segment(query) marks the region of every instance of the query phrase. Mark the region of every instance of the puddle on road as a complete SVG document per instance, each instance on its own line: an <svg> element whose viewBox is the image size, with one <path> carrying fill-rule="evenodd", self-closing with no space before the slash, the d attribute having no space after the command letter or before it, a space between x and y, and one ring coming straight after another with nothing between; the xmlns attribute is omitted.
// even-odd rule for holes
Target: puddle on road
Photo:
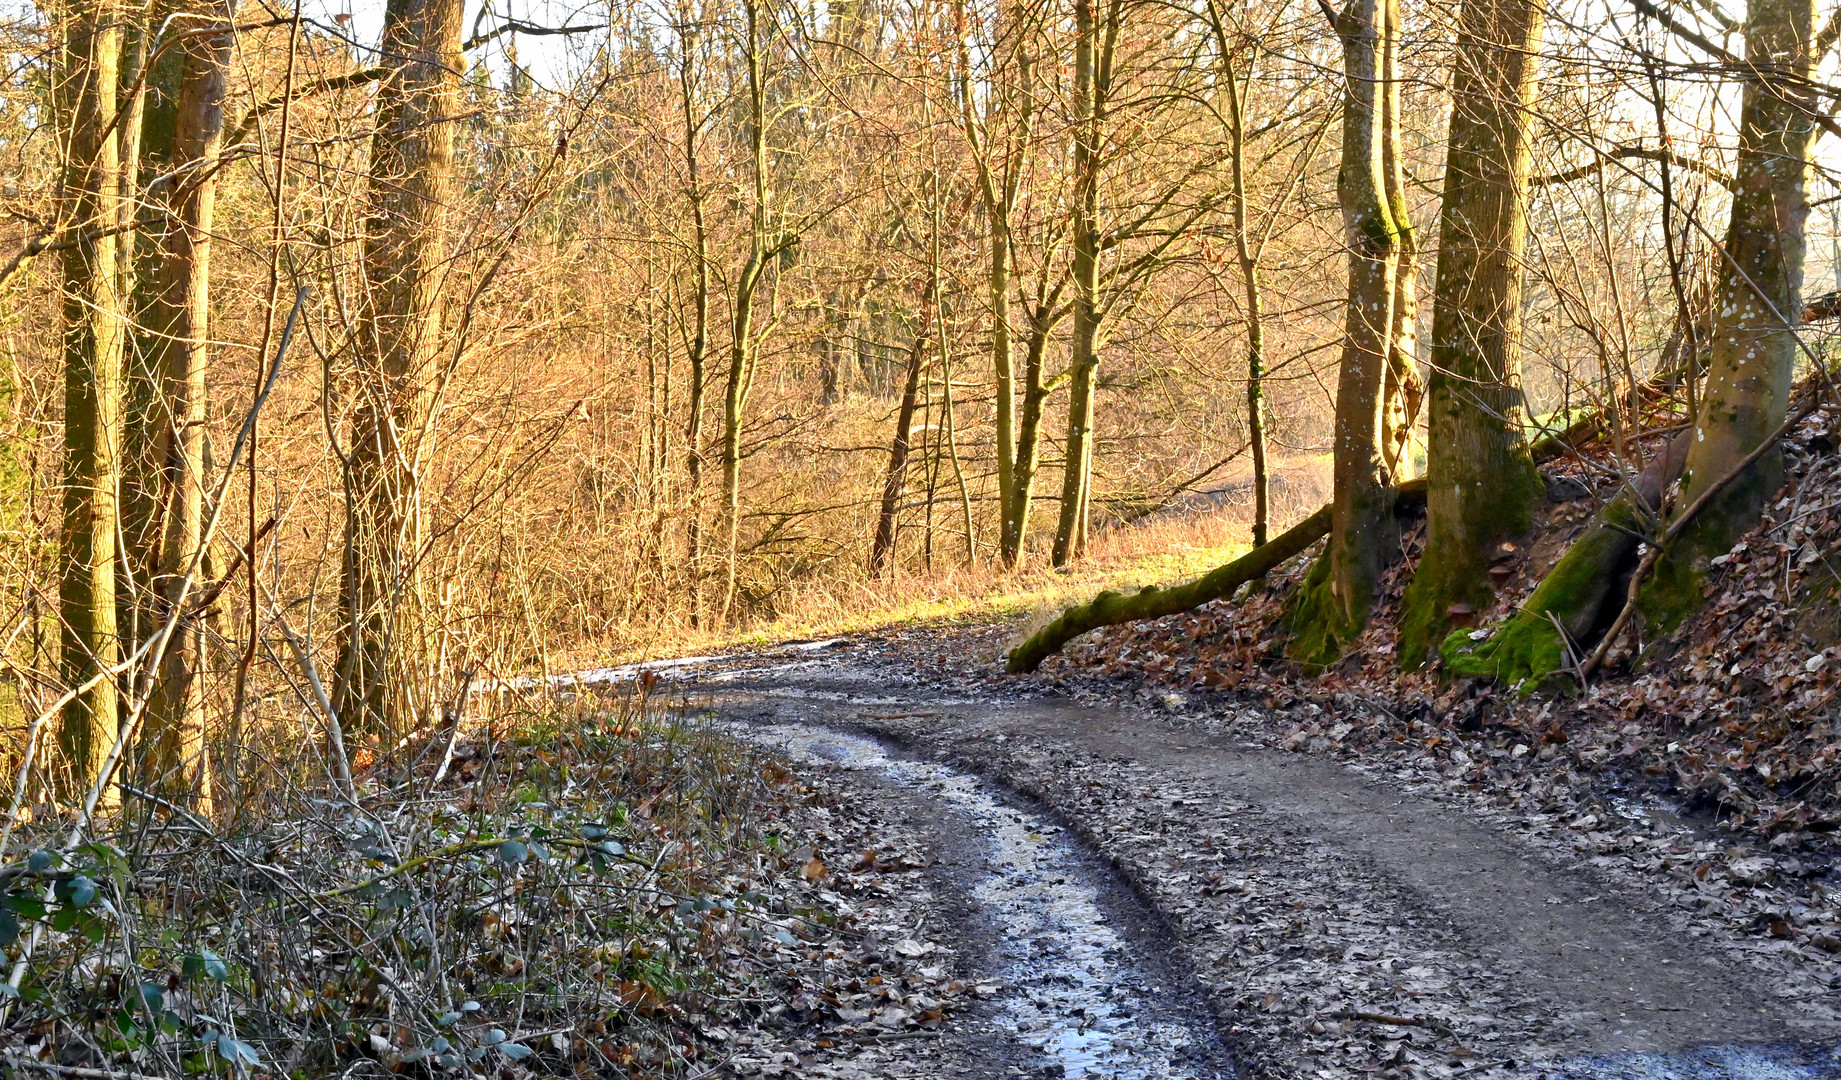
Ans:
<svg viewBox="0 0 1841 1080"><path fill-rule="evenodd" d="M1672 1054L1652 1053L1618 1054L1569 1061L1537 1070L1543 1080L1841 1080L1841 1049L1719 1046Z"/></svg>
<svg viewBox="0 0 1841 1080"><path fill-rule="evenodd" d="M739 735L780 747L794 759L875 773L945 804L990 842L971 894L1004 943L997 970L1003 983L997 1020L1002 1031L1041 1054L1047 1067L1065 1076L1112 1080L1205 1080L1226 1075L1197 1062L1197 1049L1211 1035L1161 1003L1164 995L1153 977L1132 965L1128 943L1110 923L1080 855L1058 828L1004 804L988 786L969 776L935 763L894 758L872 739L796 724L735 725Z"/></svg>

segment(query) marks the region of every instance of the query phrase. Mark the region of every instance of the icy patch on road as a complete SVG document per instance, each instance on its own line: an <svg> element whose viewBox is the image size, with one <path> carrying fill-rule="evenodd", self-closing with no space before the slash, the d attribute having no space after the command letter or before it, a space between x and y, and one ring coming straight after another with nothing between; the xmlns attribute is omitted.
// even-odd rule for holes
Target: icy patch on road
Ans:
<svg viewBox="0 0 1841 1080"><path fill-rule="evenodd" d="M1607 1055L1571 1061L1540 1070L1543 1080L1841 1080L1841 1050L1789 1047L1715 1046L1677 1053L1642 1053Z"/></svg>
<svg viewBox="0 0 1841 1080"><path fill-rule="evenodd" d="M781 746L793 759L876 773L941 801L990 839L984 874L971 892L1003 942L1000 1025L1019 1042L1039 1052L1065 1076L1112 1080L1204 1080L1218 1075L1213 1069L1197 1070L1194 1051L1207 1036L1163 1004L1165 990L1132 964L1128 944L1110 924L1074 846L1055 828L1003 803L989 787L972 777L935 763L894 758L872 739L796 724L777 724L767 728L736 725L737 734Z"/></svg>

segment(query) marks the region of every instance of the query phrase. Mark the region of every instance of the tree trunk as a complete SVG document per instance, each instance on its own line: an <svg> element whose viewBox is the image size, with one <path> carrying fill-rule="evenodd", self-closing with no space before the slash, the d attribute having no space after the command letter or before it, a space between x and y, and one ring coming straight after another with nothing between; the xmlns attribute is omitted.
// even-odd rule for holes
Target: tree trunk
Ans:
<svg viewBox="0 0 1841 1080"><path fill-rule="evenodd" d="M1617 614L1606 605L1615 594L1618 577L1629 572L1636 560L1639 537L1649 532L1668 488L1680 474L1690 442L1683 432L1652 460L1630 485L1618 494L1548 573L1517 614L1479 647L1464 632L1451 633L1440 648L1448 671L1458 675L1490 677L1531 690L1574 658L1583 658L1587 642Z"/></svg>
<svg viewBox="0 0 1841 1080"><path fill-rule="evenodd" d="M1264 380L1263 317L1258 255L1251 243L1245 177L1245 113L1237 75L1226 55L1226 35L1217 22L1217 31L1224 56L1224 79L1229 99L1229 122L1233 223L1237 260L1242 279L1245 306L1247 387L1246 391L1248 440L1252 462L1255 512L1251 542L1256 549L1266 544L1270 527L1269 471L1267 460Z"/></svg>
<svg viewBox="0 0 1841 1080"><path fill-rule="evenodd" d="M149 367L160 379L162 474L160 488L166 511L154 588L164 601L161 618L168 616L202 542L206 484L204 462L212 231L215 219L216 169L222 135L226 77L234 38L227 29L223 34L191 36L182 44L178 99L168 160L177 171L168 201L174 217L162 235L157 295L149 313L154 331ZM147 723L148 765L163 790L208 809L211 793L205 741L203 684L199 673L205 643L203 622L194 618L179 626L164 658L159 683L149 703Z"/></svg>
<svg viewBox="0 0 1841 1080"><path fill-rule="evenodd" d="M72 5L68 10L60 98L71 125L64 185L69 207L65 220L78 236L63 256L63 348L65 371L64 491L60 578L61 664L64 680L73 688L118 663L121 653L117 621L117 578L123 361L127 329L116 235L95 236L95 230L115 227L124 213L124 169L117 132L123 12L117 0L97 0L91 5ZM70 793L81 799L93 781L118 729L120 700L118 680L111 675L73 698L63 711L60 731L61 771Z"/></svg>
<svg viewBox="0 0 1841 1080"><path fill-rule="evenodd" d="M691 627L699 627L702 616L702 543L703 413L706 394L710 289L710 267L698 141L702 123L696 117L697 86L694 66L697 41L689 11L681 9L680 18L686 28L680 37L681 59L679 75L685 137L685 155L688 180L686 194L692 213L694 244L694 268L693 331L686 350L690 369L685 442L687 481L685 523Z"/></svg>
<svg viewBox="0 0 1841 1080"><path fill-rule="evenodd" d="M888 570L894 553L898 510L905 483L914 415L916 411L927 343L925 328L916 337L909 356L903 392L900 403L869 561L869 576L873 579L883 577Z"/></svg>
<svg viewBox="0 0 1841 1080"><path fill-rule="evenodd" d="M1089 530L1095 386L1100 331L1098 194L1103 132L1109 91L1113 19L1109 7L1104 44L1097 39L1101 31L1092 0L1075 0L1077 42L1075 65L1076 122L1073 161L1075 185L1072 226L1074 303L1070 367L1066 452L1059 520L1052 553L1053 566L1060 567L1084 554Z"/></svg>
<svg viewBox="0 0 1841 1080"><path fill-rule="evenodd" d="M1015 515L1019 503L1018 486L1016 411L1017 390L1014 369L1008 301L1010 255L1007 214L998 214L987 199L986 205L990 248L986 295L991 308L992 341L991 346L995 400L995 431L999 510L999 560L1007 570L1018 566L1022 525Z"/></svg>
<svg viewBox="0 0 1841 1080"><path fill-rule="evenodd" d="M1813 106L1803 88L1810 74L1813 6L1810 0L1753 0L1746 24L1747 58L1772 74L1747 82L1742 109L1737 179L1713 312L1708 382L1693 426L1658 461L1683 472L1680 505L1686 506L1742 463L1786 419L1792 377L1804 249L1804 166L1812 129ZM1651 483L1651 464L1637 490L1608 504L1597 522L1549 572L1522 611L1479 648L1452 634L1444 648L1448 668L1460 674L1490 676L1509 684L1537 685L1563 666L1570 648L1580 655L1609 621L1605 609L1618 575L1631 569L1639 536L1654 536L1668 482ZM1755 523L1765 500L1782 484L1781 454L1773 447L1716 496L1657 563L1638 607L1654 641L1698 606L1709 558L1723 553Z"/></svg>
<svg viewBox="0 0 1841 1080"><path fill-rule="evenodd" d="M1402 81L1398 62L1404 23L1399 0L1386 0L1383 5L1388 31L1383 37L1382 136L1383 175L1389 211L1397 231L1398 250L1387 367L1384 389L1382 453L1389 481L1396 484L1416 472L1416 451L1421 447L1416 432L1424 396L1424 385L1417 368L1416 340L1418 308L1416 288L1420 249L1404 187L1402 133Z"/></svg>
<svg viewBox="0 0 1841 1080"><path fill-rule="evenodd" d="M718 623L728 623L737 584L740 504L741 436L745 410L754 371L754 310L758 289L770 259L767 219L767 161L765 92L760 51L759 2L748 0L744 4L746 15L746 58L753 181L750 253L739 277L734 300L729 370L725 397L722 460L726 539L725 582Z"/></svg>
<svg viewBox="0 0 1841 1080"><path fill-rule="evenodd" d="M1106 590L1088 602L1066 608L1061 615L1010 652L1005 669L1013 674L1030 672L1074 638L1101 627L1183 613L1210 602L1230 597L1239 586L1264 576L1302 552L1330 532L1332 508L1326 505L1266 544L1258 546L1249 553L1190 582L1167 588L1148 586L1131 595ZM1397 490L1395 507L1403 513L1423 499L1424 480L1415 480Z"/></svg>
<svg viewBox="0 0 1841 1080"><path fill-rule="evenodd" d="M1811 0L1751 0L1746 25L1747 62L1771 72L1768 85L1758 76L1747 82L1744 93L1735 190L1714 303L1708 374L1683 475L1680 505L1687 506L1743 462L1786 418L1798 347L1807 209L1804 166L1812 140L1814 102L1806 84L1817 58L1812 50L1814 6ZM1782 451L1774 446L1719 493L1664 553L1642 595L1640 611L1651 640L1671 630L1699 605L1709 560L1726 552L1757 523L1767 500L1783 485Z"/></svg>
<svg viewBox="0 0 1841 1080"><path fill-rule="evenodd" d="M348 530L341 588L342 640L334 707L345 728L400 733L412 728L430 689L423 669L418 582L422 526L420 479L432 446L434 390L443 356L443 240L454 189L454 130L461 57L462 3L458 0L388 0L381 47L401 65L378 85L371 160L364 257L367 291L358 332L359 401L350 456Z"/></svg>
<svg viewBox="0 0 1841 1080"><path fill-rule="evenodd" d="M1444 637L1454 604L1483 611L1494 593L1488 571L1503 542L1528 530L1544 490L1526 443L1520 383L1523 263L1534 100L1545 7L1541 0L1469 0L1460 11L1434 304L1428 450L1428 517L1426 546L1405 600L1400 626L1399 660L1407 669L1419 667Z"/></svg>
<svg viewBox="0 0 1841 1080"><path fill-rule="evenodd" d="M1011 565L1019 561L1026 546L1036 477L1040 464L1041 425L1046 402L1051 392L1044 379L1046 351L1054 320L1046 305L1040 305L1031 315L1025 354L1023 382L1018 420L1011 501L1005 512L1005 543Z"/></svg>
<svg viewBox="0 0 1841 1080"><path fill-rule="evenodd" d="M961 121L977 172L989 243L986 287L992 327L991 352L995 395L994 417L999 513L999 557L1005 569L1014 569L1020 559L1027 500L1019 490L1017 390L1009 309L1011 266L1011 221L1025 164L1019 158L1025 152L1033 125L1032 97L1027 93L1014 93L995 72L982 132L976 116L964 1L958 0L953 7L957 34ZM1030 66L1021 44L1025 30L1024 9L1019 5L1014 11L1009 29L1016 41L1008 53L1019 82L1027 83ZM1015 108L1017 128L1004 139L1005 155L1001 167L992 159L999 139L992 131L996 118L1005 117Z"/></svg>
<svg viewBox="0 0 1841 1080"><path fill-rule="evenodd" d="M1382 417L1384 382L1390 355L1399 231L1393 219L1384 180L1383 131L1386 121L1381 88L1386 37L1393 32L1382 0L1350 0L1337 19L1336 30L1344 46L1346 81L1342 154L1338 186L1349 256L1348 303L1334 419L1332 528L1328 545L1311 570L1289 616L1290 656L1312 668L1333 662L1363 628L1371 610L1381 572L1398 550L1383 456Z"/></svg>

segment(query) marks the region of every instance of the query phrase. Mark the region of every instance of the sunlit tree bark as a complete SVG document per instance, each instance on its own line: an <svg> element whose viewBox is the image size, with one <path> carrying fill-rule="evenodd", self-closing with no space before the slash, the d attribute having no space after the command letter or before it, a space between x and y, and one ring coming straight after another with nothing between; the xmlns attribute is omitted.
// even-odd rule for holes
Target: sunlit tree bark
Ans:
<svg viewBox="0 0 1841 1080"><path fill-rule="evenodd" d="M750 147L752 178L749 226L750 250L736 282L733 299L729 363L724 402L721 458L726 540L725 577L718 622L727 622L734 602L738 571L741 500L742 429L756 365L756 306L761 285L778 251L769 229L767 123L762 49L761 22L763 0L744 0L747 129Z"/></svg>
<svg viewBox="0 0 1841 1080"><path fill-rule="evenodd" d="M1740 466L1786 418L1797 356L1807 212L1806 164L1815 129L1811 114L1818 107L1806 85L1816 61L1812 0L1751 0L1746 25L1746 60L1768 76L1752 76L1745 88L1733 202L1714 299L1710 359L1682 478L1681 505L1685 507ZM1672 629L1700 603L1709 559L1724 553L1757 522L1767 500L1783 485L1782 452L1774 446L1717 494L1658 561L1640 608L1650 637Z"/></svg>
<svg viewBox="0 0 1841 1080"><path fill-rule="evenodd" d="M1289 656L1311 666L1333 662L1367 623L1381 572L1398 550L1383 450L1384 385L1390 356L1400 235L1386 191L1384 144L1387 113L1382 88L1387 38L1392 32L1385 0L1350 0L1335 22L1344 53L1345 94L1342 153L1338 185L1349 263L1345 334L1338 378L1333 435L1333 503L1331 535L1291 610Z"/></svg>
<svg viewBox="0 0 1841 1080"><path fill-rule="evenodd" d="M1688 441L1678 508L1690 505L1712 486L1724 482L1786 417L1797 345L1807 208L1804 188L1807 154L1816 122L1806 88L1813 62L1813 4L1808 0L1752 0L1745 25L1748 74L1741 111L1740 144L1730 217L1721 255L1710 330L1711 353L1706 384ZM1614 620L1615 581L1636 559L1637 535L1652 534L1667 488L1665 483L1652 493L1639 490L1614 501L1553 568L1522 610L1484 644L1472 649L1455 635L1445 645L1446 664L1458 672L1536 686ZM1709 558L1723 553L1756 522L1765 501L1782 483L1782 457L1774 447L1715 495L1700 516L1685 524L1673 546L1656 563L1654 576L1641 592L1641 613L1652 641L1698 607Z"/></svg>
<svg viewBox="0 0 1841 1080"><path fill-rule="evenodd" d="M158 614L169 617L180 585L201 551L205 505L206 378L211 302L211 256L227 71L233 42L232 33L199 34L215 16L201 12L202 19L179 23L189 33L182 39L176 108L168 137L164 128L158 155L150 138L148 152L168 162L171 220L161 234L155 299L147 315L152 331L147 367L158 380L157 435L162 470L159 487L165 510L154 590L165 602ZM205 740L204 689L200 668L205 645L203 624L196 616L181 624L164 655L159 681L149 702L146 732L151 770L169 791L208 807L211 787Z"/></svg>
<svg viewBox="0 0 1841 1080"><path fill-rule="evenodd" d="M123 362L127 330L117 232L125 213L118 107L123 12L118 0L97 0L68 7L58 100L69 120L64 178L65 218L75 237L63 256L64 478L60 597L62 674L72 687L96 680L65 707L60 732L63 771L76 793L86 790L109 751L119 723L119 680L106 672L122 657L116 617Z"/></svg>
<svg viewBox="0 0 1841 1080"><path fill-rule="evenodd" d="M1418 370L1417 348L1419 244L1405 190L1400 49L1405 26L1399 0L1385 0L1384 13L1390 31L1383 36L1383 80L1380 87L1383 101L1383 176L1390 215L1396 227L1398 249L1387 368L1383 389L1382 454L1389 480L1395 484L1414 475L1421 441L1416 434L1426 388Z"/></svg>
<svg viewBox="0 0 1841 1080"><path fill-rule="evenodd" d="M1453 604L1482 611L1493 593L1489 569L1503 542L1527 530L1544 490L1524 436L1525 416L1520 387L1523 267L1536 74L1545 10L1541 0L1470 0L1460 11L1453 77L1453 111L1447 155L1433 319L1428 448L1428 518L1426 546L1405 601L1399 650L1402 665L1416 668L1444 636Z"/></svg>
<svg viewBox="0 0 1841 1080"><path fill-rule="evenodd" d="M1094 429L1094 394L1099 357L1101 321L1099 187L1107 120L1110 109L1113 56L1119 28L1118 0L1108 0L1102 17L1092 0L1075 0L1076 31L1075 64L1075 117L1073 168L1074 181L1072 242L1074 301L1065 464L1059 519L1052 552L1053 565L1061 566L1084 554L1089 530Z"/></svg>
<svg viewBox="0 0 1841 1080"><path fill-rule="evenodd" d="M426 704L418 584L423 528L421 480L431 449L435 384L445 357L443 285L449 212L454 192L454 127L461 60L462 3L458 0L389 0L385 12L381 51L399 64L377 87L364 256L367 289L358 334L359 398L348 467L349 519L341 593L342 639L334 706L342 723L355 729L407 731Z"/></svg>

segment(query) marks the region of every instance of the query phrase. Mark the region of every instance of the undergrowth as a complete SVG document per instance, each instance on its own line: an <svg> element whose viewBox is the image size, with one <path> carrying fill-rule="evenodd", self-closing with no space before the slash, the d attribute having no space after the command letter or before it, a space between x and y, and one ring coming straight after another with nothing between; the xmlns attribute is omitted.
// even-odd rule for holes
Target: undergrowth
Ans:
<svg viewBox="0 0 1841 1080"><path fill-rule="evenodd" d="M782 767L679 715L648 706L642 693L613 701L586 697L505 719L464 739L434 738L418 759L375 765L360 780L356 804L284 783L246 799L229 826L215 824L134 788L113 830L71 851L58 851L53 830L26 840L0 872L0 932L14 965L0 1030L9 1064L73 1076L284 1075L297 1078L391 1072L431 1075L689 1075L688 1065L713 1056L698 1019L716 1010L731 1023L759 1013L780 952L836 917L768 893L788 859L775 820L801 791Z"/></svg>

